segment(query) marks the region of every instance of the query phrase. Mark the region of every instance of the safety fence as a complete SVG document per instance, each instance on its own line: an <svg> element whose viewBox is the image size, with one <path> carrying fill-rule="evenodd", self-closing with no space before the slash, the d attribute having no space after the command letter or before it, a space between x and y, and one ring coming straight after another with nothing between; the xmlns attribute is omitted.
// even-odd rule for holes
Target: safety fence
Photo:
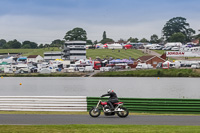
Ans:
<svg viewBox="0 0 200 133"><path fill-rule="evenodd" d="M200 99L170 99L152 98L119 98L120 102L124 102L124 106L128 108L130 112L135 112L154 113L180 113L185 114L189 113L196 114L200 114ZM89 110L92 106L96 106L97 103L99 99L98 97L87 97L87 110ZM104 98L101 100L105 101L108 99Z"/></svg>
<svg viewBox="0 0 200 133"><path fill-rule="evenodd" d="M87 105L86 96L0 96L0 110L3 111L87 111Z"/></svg>
<svg viewBox="0 0 200 133"><path fill-rule="evenodd" d="M0 96L0 111L88 111L92 106L96 106L97 103L99 99L98 97L75 96L74 96ZM124 102L124 106L128 108L130 112L134 112L155 113L182 113L184 114L189 113L196 114L200 113L200 99L173 99L151 98L119 98L120 102ZM102 98L103 102L108 100L106 98Z"/></svg>

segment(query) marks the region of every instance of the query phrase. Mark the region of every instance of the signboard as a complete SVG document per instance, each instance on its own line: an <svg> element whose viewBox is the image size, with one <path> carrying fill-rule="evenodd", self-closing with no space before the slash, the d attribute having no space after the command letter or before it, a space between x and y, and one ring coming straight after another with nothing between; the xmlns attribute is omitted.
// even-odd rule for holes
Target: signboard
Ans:
<svg viewBox="0 0 200 133"><path fill-rule="evenodd" d="M195 51L193 52L189 51L191 52L177 51L166 51L166 56L169 57L200 57L200 51Z"/></svg>
<svg viewBox="0 0 200 133"><path fill-rule="evenodd" d="M167 57L184 57L185 52L177 51L167 51L166 54Z"/></svg>

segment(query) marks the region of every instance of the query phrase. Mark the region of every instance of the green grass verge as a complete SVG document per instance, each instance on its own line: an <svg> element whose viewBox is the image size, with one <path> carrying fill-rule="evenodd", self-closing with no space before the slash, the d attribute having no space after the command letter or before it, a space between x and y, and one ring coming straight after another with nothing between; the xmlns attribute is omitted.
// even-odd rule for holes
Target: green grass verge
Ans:
<svg viewBox="0 0 200 133"><path fill-rule="evenodd" d="M97 74L93 76L96 77L200 77L200 72L197 71L199 70L185 69L153 69L149 70L142 70L126 71L119 71L109 72L105 72L97 73Z"/></svg>
<svg viewBox="0 0 200 133"><path fill-rule="evenodd" d="M153 69L149 70L141 70L123 71L105 72L101 72L94 75L94 77L200 77L200 70L196 69L197 70L187 69ZM5 73L0 74L0 75L2 78L5 77L82 77L88 74L86 73L80 73L74 72L76 73L58 73L44 74L36 73L18 74L3 74Z"/></svg>
<svg viewBox="0 0 200 133"><path fill-rule="evenodd" d="M107 133L134 133L132 132L141 133L187 133L196 133L200 132L200 126L177 126L159 125L0 125L0 129L1 133L102 133L100 132Z"/></svg>

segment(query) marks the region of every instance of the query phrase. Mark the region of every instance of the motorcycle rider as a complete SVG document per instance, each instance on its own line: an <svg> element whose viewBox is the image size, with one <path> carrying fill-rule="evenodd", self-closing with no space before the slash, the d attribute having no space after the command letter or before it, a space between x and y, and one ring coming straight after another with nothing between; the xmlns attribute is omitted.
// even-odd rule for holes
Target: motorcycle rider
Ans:
<svg viewBox="0 0 200 133"><path fill-rule="evenodd" d="M110 107L111 107L111 111L114 111L114 107L113 104L118 102L118 98L116 94L113 90L110 89L106 92L108 93L103 95L100 97L110 96L108 102L107 102Z"/></svg>

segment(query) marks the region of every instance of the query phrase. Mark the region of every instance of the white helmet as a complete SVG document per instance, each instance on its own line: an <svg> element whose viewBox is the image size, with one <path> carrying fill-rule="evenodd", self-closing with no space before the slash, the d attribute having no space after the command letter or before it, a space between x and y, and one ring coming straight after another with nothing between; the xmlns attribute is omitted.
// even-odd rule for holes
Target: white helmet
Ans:
<svg viewBox="0 0 200 133"><path fill-rule="evenodd" d="M107 93L111 93L113 91L110 89L108 89Z"/></svg>

